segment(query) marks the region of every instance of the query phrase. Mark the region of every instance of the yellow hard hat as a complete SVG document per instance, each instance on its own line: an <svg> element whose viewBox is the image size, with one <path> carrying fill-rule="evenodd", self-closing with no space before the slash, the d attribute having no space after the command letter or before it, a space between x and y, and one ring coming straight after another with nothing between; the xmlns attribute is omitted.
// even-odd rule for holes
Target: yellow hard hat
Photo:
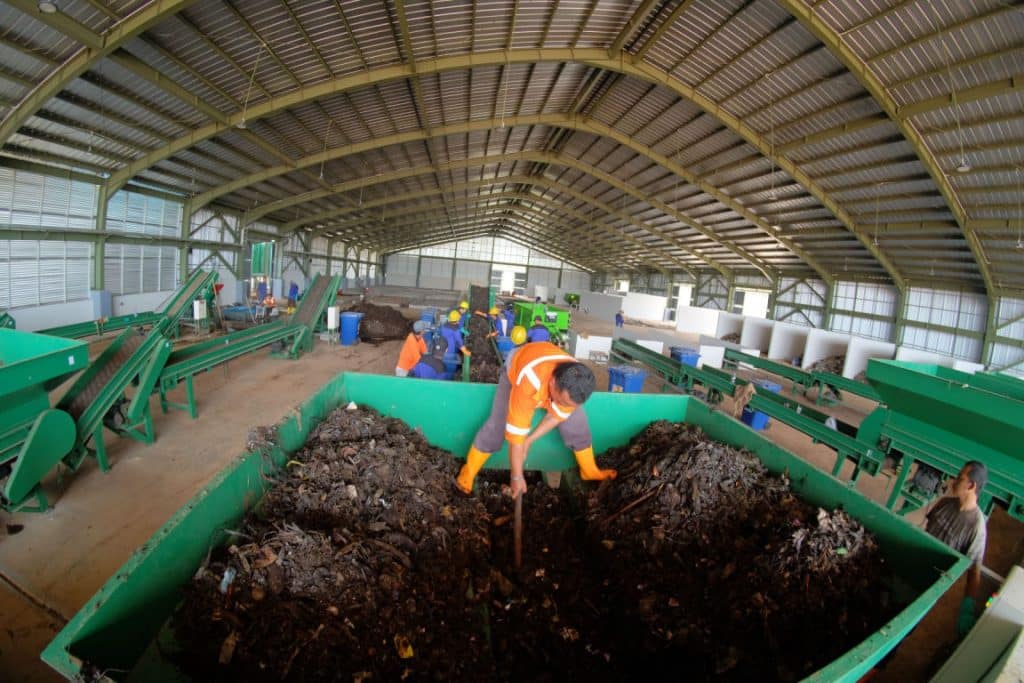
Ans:
<svg viewBox="0 0 1024 683"><path fill-rule="evenodd" d="M525 328L517 325L512 330L510 337L512 341L515 345L522 345L526 340L527 336L527 332Z"/></svg>
<svg viewBox="0 0 1024 683"><path fill-rule="evenodd" d="M464 309L468 310L470 304L466 301L461 301L459 304L459 309Z"/></svg>
<svg viewBox="0 0 1024 683"><path fill-rule="evenodd" d="M447 315L448 322L459 322L461 319L461 314L457 310L453 310Z"/></svg>
<svg viewBox="0 0 1024 683"><path fill-rule="evenodd" d="M496 306L492 306L489 311L490 316L491 315L497 315L500 311L500 309Z"/></svg>

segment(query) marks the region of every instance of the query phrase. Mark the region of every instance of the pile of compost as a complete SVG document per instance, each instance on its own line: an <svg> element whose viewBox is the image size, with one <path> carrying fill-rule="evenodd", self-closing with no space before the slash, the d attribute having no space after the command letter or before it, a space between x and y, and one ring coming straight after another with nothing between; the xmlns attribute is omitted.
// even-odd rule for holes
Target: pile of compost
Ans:
<svg viewBox="0 0 1024 683"><path fill-rule="evenodd" d="M846 359L846 355L836 355L827 357L815 362L810 366L809 370L813 372L825 372L838 375L842 374Z"/></svg>
<svg viewBox="0 0 1024 683"><path fill-rule="evenodd" d="M487 383L497 383L500 378L502 360L488 336L494 330L489 320L474 313L467 322L468 335L466 339L466 346L472 354L470 362L470 378L472 382ZM489 310L489 288L472 285L470 289L470 312L485 312Z"/></svg>
<svg viewBox="0 0 1024 683"><path fill-rule="evenodd" d="M523 567L513 568L512 503L503 492L508 473L481 474L474 497L461 497L451 486L459 463L398 421L364 409L338 410L317 427L255 510L231 533L232 545L215 553L195 577L173 622L183 653L177 663L196 680L528 680L682 678L697 680L798 680L834 659L882 625L898 610L885 600L886 569L871 535L840 511L825 511L796 500L785 478L771 477L755 456L712 441L693 426L655 422L626 446L606 452L600 466L619 468L619 478L575 493L549 488L532 475L524 499Z"/></svg>
<svg viewBox="0 0 1024 683"><path fill-rule="evenodd" d="M359 335L362 341L377 341L403 339L411 332L411 321L406 318L397 309L387 306L380 306L367 302L361 302L346 310L348 312L360 312L364 314L360 322Z"/></svg>
<svg viewBox="0 0 1024 683"><path fill-rule="evenodd" d="M723 342L733 343L737 344L740 343L741 337L741 333L730 333L720 337Z"/></svg>

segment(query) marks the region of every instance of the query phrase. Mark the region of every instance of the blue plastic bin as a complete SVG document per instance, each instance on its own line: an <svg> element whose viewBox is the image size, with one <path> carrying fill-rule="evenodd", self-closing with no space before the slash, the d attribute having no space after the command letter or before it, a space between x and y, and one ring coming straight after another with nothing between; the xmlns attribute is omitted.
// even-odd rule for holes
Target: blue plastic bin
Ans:
<svg viewBox="0 0 1024 683"><path fill-rule="evenodd" d="M344 345L353 345L358 341L359 323L364 314L356 312L342 312L341 317L340 344Z"/></svg>
<svg viewBox="0 0 1024 683"><path fill-rule="evenodd" d="M422 310L420 320L424 321L432 325L436 322L436 308L430 307Z"/></svg>
<svg viewBox="0 0 1024 683"><path fill-rule="evenodd" d="M769 423L769 416L761 411L752 410L746 406L742 411L741 421L749 426L756 431L761 431L765 429Z"/></svg>
<svg viewBox="0 0 1024 683"><path fill-rule="evenodd" d="M497 349L503 356L507 355L515 346L510 337L500 335L495 337L495 341Z"/></svg>
<svg viewBox="0 0 1024 683"><path fill-rule="evenodd" d="M609 386L608 391L612 392L633 393L641 393L647 372L641 369L629 366L615 366L609 368Z"/></svg>
<svg viewBox="0 0 1024 683"><path fill-rule="evenodd" d="M682 363L694 367L698 367L700 356L699 352L695 349L687 347L682 347L674 346L670 348L670 353L672 358Z"/></svg>
<svg viewBox="0 0 1024 683"><path fill-rule="evenodd" d="M757 379L752 382L760 389L766 390L772 393L780 393L782 388L781 384L765 379Z"/></svg>

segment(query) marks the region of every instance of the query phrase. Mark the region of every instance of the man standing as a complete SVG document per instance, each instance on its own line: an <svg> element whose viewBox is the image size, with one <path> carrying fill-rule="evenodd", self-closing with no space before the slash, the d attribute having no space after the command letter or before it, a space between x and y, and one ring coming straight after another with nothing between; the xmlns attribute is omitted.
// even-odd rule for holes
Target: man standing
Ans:
<svg viewBox="0 0 1024 683"><path fill-rule="evenodd" d="M624 315L622 310L619 310L615 316L615 327L620 328L624 327Z"/></svg>
<svg viewBox="0 0 1024 683"><path fill-rule="evenodd" d="M977 601L980 596L981 568L987 541L986 522L984 515L978 505L978 498L987 480L987 467L979 461L971 461L966 464L949 486L951 495L940 499L927 514L925 528L927 532L971 559L972 564L967 573L965 592L960 608L957 621L957 633L963 637L973 626L977 618Z"/></svg>
<svg viewBox="0 0 1024 683"><path fill-rule="evenodd" d="M491 454L500 449L505 440L508 444L511 495L515 497L527 491L523 468L529 449L535 441L557 427L565 444L574 451L582 480L615 479L616 470L602 470L597 467L593 451L591 434L585 412L578 409L591 395L595 386L595 378L590 369L553 344L541 342L526 345L511 354L501 374L489 418L477 433L456 482L457 487L467 495L471 492L475 477ZM534 411L538 408L546 409L547 414L531 434Z"/></svg>
<svg viewBox="0 0 1024 683"><path fill-rule="evenodd" d="M412 331L407 336L401 349L394 375L405 378L423 355L427 353L426 345L423 334L427 325L425 321L419 320L413 323Z"/></svg>

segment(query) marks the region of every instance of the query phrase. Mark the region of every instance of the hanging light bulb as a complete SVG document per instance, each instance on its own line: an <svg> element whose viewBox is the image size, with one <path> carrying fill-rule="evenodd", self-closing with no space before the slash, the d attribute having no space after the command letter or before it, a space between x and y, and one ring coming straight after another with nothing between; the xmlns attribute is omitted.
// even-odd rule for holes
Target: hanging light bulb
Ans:
<svg viewBox="0 0 1024 683"><path fill-rule="evenodd" d="M243 108L241 120L236 125L237 129L246 130L246 118L247 106L254 83L255 76L258 68L258 64L265 44L261 42L261 46L256 58L245 98L243 104Z"/></svg>
<svg viewBox="0 0 1024 683"><path fill-rule="evenodd" d="M56 14L59 10L59 6L55 0L39 0L37 7L41 13L48 14Z"/></svg>
<svg viewBox="0 0 1024 683"><path fill-rule="evenodd" d="M957 172L962 174L970 172L972 168L966 157L964 150L964 144L959 107L955 85L952 75L951 68L952 58L947 63L947 70L952 96L952 101L956 123L960 153L960 162L956 169Z"/></svg>

